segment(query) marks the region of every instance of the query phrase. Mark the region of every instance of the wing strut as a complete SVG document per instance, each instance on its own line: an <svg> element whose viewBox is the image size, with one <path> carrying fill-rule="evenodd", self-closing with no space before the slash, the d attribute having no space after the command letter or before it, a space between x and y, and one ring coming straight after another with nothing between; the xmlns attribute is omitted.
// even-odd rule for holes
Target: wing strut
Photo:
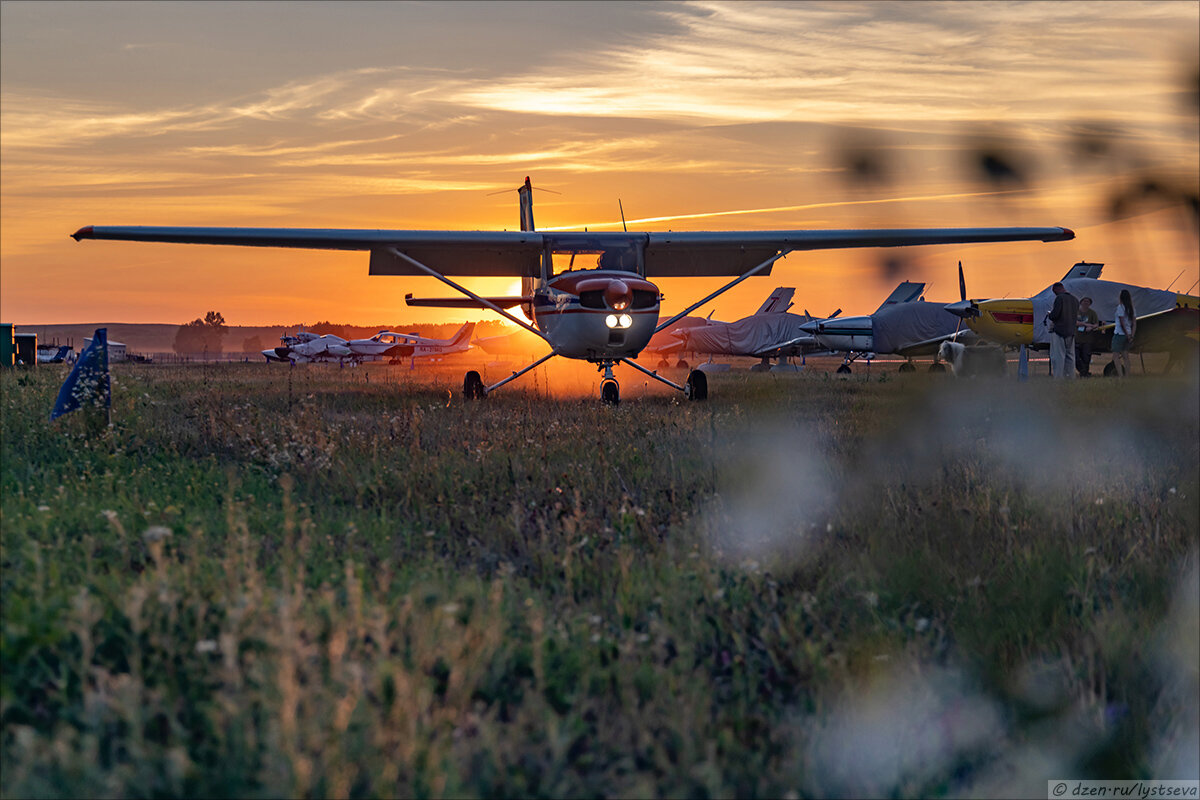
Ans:
<svg viewBox="0 0 1200 800"><path fill-rule="evenodd" d="M529 371L535 368L558 354L551 352L519 371L514 372L508 377L496 383L486 387L484 391L485 395L502 386L514 380Z"/></svg>
<svg viewBox="0 0 1200 800"><path fill-rule="evenodd" d="M648 376L668 385L677 390L685 392L688 390L685 387L675 383L661 376L655 371L648 370L630 359L626 358L621 358L620 362L637 370Z"/></svg>
<svg viewBox="0 0 1200 800"><path fill-rule="evenodd" d="M769 267L778 260L793 252L792 248L780 252L751 269L729 283L660 324L655 328L654 333L658 333L701 306L731 289L739 283Z"/></svg>
<svg viewBox="0 0 1200 800"><path fill-rule="evenodd" d="M510 321L531 332L549 343L549 341L543 333L533 326L517 318L489 300L471 291L449 279L444 275L430 268L405 254L396 248L387 248L387 252L411 264L432 277L434 277L487 308L496 312Z"/></svg>

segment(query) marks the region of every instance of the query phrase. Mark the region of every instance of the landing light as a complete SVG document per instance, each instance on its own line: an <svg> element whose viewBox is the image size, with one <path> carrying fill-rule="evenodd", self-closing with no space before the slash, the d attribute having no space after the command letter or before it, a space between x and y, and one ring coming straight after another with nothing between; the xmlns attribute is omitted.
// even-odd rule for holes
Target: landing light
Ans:
<svg viewBox="0 0 1200 800"><path fill-rule="evenodd" d="M616 328L618 324L618 318L614 315L608 315L605 320L607 327L612 328Z"/></svg>
<svg viewBox="0 0 1200 800"><path fill-rule="evenodd" d="M611 329L615 328L626 329L631 327L632 323L632 319L630 315L622 313L619 317L611 314L606 316L605 320L607 327Z"/></svg>
<svg viewBox="0 0 1200 800"><path fill-rule="evenodd" d="M622 314L619 318L619 324L621 328L627 328L631 327L632 323L632 319L630 315L626 314Z"/></svg>

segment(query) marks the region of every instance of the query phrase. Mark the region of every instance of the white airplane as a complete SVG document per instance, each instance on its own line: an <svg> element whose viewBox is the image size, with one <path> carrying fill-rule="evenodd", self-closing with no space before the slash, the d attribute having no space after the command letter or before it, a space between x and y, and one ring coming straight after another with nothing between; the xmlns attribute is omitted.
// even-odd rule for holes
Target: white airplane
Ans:
<svg viewBox="0 0 1200 800"><path fill-rule="evenodd" d="M274 361L296 363L323 362L337 361L341 363L353 355L344 338L331 334L321 335L306 331L300 331L293 335L283 334L280 347L266 349L260 352L269 362Z"/></svg>
<svg viewBox="0 0 1200 800"><path fill-rule="evenodd" d="M406 334L387 331L381 331L370 338L350 340L347 345L352 354L361 359L387 358L390 363L398 363L404 358L412 359L425 357L442 356L466 351L470 349L470 338L477 323L467 322L454 335L446 339L432 339L413 334Z"/></svg>
<svg viewBox="0 0 1200 800"><path fill-rule="evenodd" d="M1073 239L1075 233L1063 227L924 229L809 230L698 232L536 232L534 226L531 181L519 187L521 231L474 231L84 226L71 235L77 241L85 239L369 251L369 275L430 275L463 295L462 299L408 300L409 305L487 308L543 338L552 352L496 383L485 385L475 370L465 374L464 396L479 399L556 356L590 361L602 371L601 400L614 404L619 402L619 387L612 370L618 363L626 365L697 400L707 398L707 379L694 369L682 386L633 361L654 335L753 275L767 275L775 262L793 252L820 249ZM659 321L661 293L651 278L737 275L732 281L664 321ZM519 297L484 298L448 277L453 276L519 276L522 289ZM533 324L526 323L504 309L520 306ZM593 259L592 267L574 269L575 258Z"/></svg>
<svg viewBox="0 0 1200 800"><path fill-rule="evenodd" d="M977 338L968 330L962 329L957 318L945 310L943 303L924 303L925 283L905 281L901 283L876 311L869 315L814 321L801 326L805 332L814 336L819 344L828 350L846 353L843 364L838 367L837 373L850 373L850 364L862 356L869 360L879 354L900 355L909 360L899 368L903 373L916 370L911 358L932 355L935 359L929 371L939 372L945 369L940 362L939 349L941 342L964 337Z"/></svg>

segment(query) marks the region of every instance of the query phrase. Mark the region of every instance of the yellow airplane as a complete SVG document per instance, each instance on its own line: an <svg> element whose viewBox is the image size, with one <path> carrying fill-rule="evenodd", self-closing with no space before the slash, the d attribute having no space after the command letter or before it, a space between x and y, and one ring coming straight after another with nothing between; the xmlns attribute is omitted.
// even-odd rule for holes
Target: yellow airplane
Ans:
<svg viewBox="0 0 1200 800"><path fill-rule="evenodd" d="M1093 352L1110 352L1116 306L1121 290L1128 290L1132 296L1138 328L1129 352L1169 352L1169 366L1200 353L1200 296L1098 279L1104 264L1080 262L1075 264L1061 281L1068 292L1077 298L1090 297L1102 325L1095 333ZM946 310L960 317L969 329L986 340L1008 347L1024 345L1033 349L1044 349L1049 347L1049 327L1045 321L1055 298L1050 286L1033 297L979 300L967 299L961 263L959 263L960 301L946 305Z"/></svg>

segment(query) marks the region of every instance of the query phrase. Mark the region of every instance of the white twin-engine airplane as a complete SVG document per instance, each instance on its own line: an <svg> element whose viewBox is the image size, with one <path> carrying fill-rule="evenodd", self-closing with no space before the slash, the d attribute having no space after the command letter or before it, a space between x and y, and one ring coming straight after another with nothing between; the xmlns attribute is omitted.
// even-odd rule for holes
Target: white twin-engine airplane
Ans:
<svg viewBox="0 0 1200 800"><path fill-rule="evenodd" d="M475 322L467 322L452 337L445 339L431 339L415 334L398 333L384 330L369 338L348 340L333 334L318 335L310 332L300 331L295 336L282 335L280 346L261 351L268 362L281 361L296 363L332 361L357 363L386 359L391 363L398 363L405 358L412 359L447 355L467 351L470 347L470 339L475 327Z"/></svg>
<svg viewBox="0 0 1200 800"><path fill-rule="evenodd" d="M409 305L487 308L545 339L552 352L500 381L485 386L475 370L465 374L464 396L479 399L555 356L587 360L602 370L601 399L607 403L619 403L619 388L612 369L620 362L699 401L708 395L705 373L693 370L683 386L633 362L654 335L753 275L768 275L774 263L794 251L858 247L884 247L1035 240L1060 241L1075 238L1071 230L1060 227L741 231L715 232L537 232L534 227L531 184L528 178L519 189L521 231L441 231L84 226L72 238L157 242L370 251L369 275L431 275L462 294L464 298L408 300ZM661 294L652 277L737 276L734 280L664 321L659 321ZM519 276L523 290L520 296L493 298L480 296L448 278L452 276ZM579 256L594 257L594 267L573 268ZM533 326L504 310L520 306Z"/></svg>

